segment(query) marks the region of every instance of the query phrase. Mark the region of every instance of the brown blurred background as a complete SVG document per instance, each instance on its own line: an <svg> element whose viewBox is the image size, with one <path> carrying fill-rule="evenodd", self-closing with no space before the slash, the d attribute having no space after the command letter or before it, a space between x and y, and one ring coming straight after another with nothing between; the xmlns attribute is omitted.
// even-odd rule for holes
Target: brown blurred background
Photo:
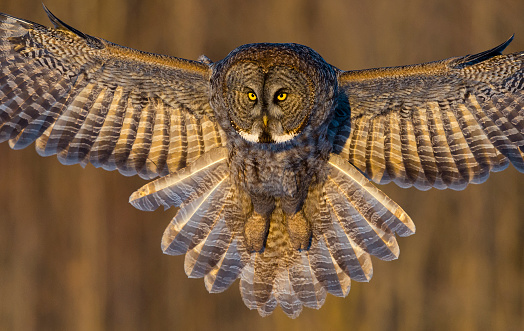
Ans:
<svg viewBox="0 0 524 331"><path fill-rule="evenodd" d="M404 190L392 185L381 187L408 212L417 225L417 235L399 240L402 252L398 261L385 262L374 259L375 275L370 284L353 282L349 296L343 299L330 296L320 311L305 309L298 319L290 320L279 310L265 319L243 305L236 282L225 294L207 294L201 279L188 279L183 272L183 257L164 256L160 249L161 236L174 211L147 213L136 210L126 202L130 194L145 181L90 167L62 166L55 157L39 158L33 148L14 152L4 143L0 147L0 330L207 330L268 330L323 330L524 330L524 176L512 168L492 176L484 185L472 185L462 192ZM138 49L193 59L204 53L216 61L240 44L256 42L298 42L314 48L331 64L345 70L418 63L486 50L516 33L516 39L507 51L524 50L524 0L459 0L363 1L333 0L285 1L97 0L45 0L46 4L58 17L83 32ZM0 11L49 25L39 0L0 0Z"/></svg>

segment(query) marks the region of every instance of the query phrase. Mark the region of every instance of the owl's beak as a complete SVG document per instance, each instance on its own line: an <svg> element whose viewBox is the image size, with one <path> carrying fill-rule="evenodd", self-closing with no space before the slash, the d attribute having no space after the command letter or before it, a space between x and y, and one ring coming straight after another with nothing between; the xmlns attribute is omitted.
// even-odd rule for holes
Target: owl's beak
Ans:
<svg viewBox="0 0 524 331"><path fill-rule="evenodd" d="M259 140L257 140L261 143L273 143L274 141L271 136L269 126L268 128L269 119L267 115L265 113L262 117L262 121L263 125L261 132L259 136Z"/></svg>

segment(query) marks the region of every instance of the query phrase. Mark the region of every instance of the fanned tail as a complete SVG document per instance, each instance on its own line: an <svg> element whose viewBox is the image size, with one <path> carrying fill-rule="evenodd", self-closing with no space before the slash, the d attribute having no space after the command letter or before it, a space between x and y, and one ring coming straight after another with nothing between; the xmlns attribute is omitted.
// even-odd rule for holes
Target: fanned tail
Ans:
<svg viewBox="0 0 524 331"><path fill-rule="evenodd" d="M221 148L210 151L194 162L191 166L147 184L132 195L129 201L136 207L143 210L154 210L160 206L180 208L165 231L162 243L164 253L172 255L186 254L185 263L186 274L193 278L204 278L205 285L209 292L220 292L226 289L239 277L242 298L248 308L255 309L263 316L270 315L278 305L289 317L296 318L304 307L320 309L328 293L342 297L348 296L352 279L358 281L370 281L373 272L371 260L372 255L384 260L391 260L398 257L399 250L394 233L404 236L414 233L415 225L401 208L374 186L355 168L337 155L332 155L327 165L329 171L326 180L319 185L311 187L302 210L311 226L312 231L311 246L306 250L297 250L293 248L287 228L287 221L278 199L270 220L269 231L263 252L251 252L247 250L243 230L246 220L245 207L239 199L238 186L230 181L227 162L227 149Z"/></svg>

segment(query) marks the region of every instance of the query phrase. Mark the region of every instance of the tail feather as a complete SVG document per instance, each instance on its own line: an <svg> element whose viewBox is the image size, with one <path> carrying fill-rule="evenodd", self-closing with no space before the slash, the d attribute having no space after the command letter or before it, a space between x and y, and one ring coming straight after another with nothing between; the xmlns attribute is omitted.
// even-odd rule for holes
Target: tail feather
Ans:
<svg viewBox="0 0 524 331"><path fill-rule="evenodd" d="M153 181L145 185L131 195L129 202L135 207L141 210L150 211L157 209L161 205L166 209L179 206L183 203L196 198L207 192L215 185L229 175L228 169L226 161L228 151L224 148L216 148L203 155L189 166L178 171Z"/></svg>
<svg viewBox="0 0 524 331"><path fill-rule="evenodd" d="M396 258L399 253L399 249L393 233L387 227L385 231L379 228L372 223L375 218L380 218L386 209L382 205L378 212L374 212L373 198L357 184L338 186L334 179L329 178L325 186L326 198L335 218L339 222L349 239L357 243L357 245L367 252L380 258L386 260L391 260Z"/></svg>
<svg viewBox="0 0 524 331"><path fill-rule="evenodd" d="M258 309L258 305L255 298L254 287L254 277L255 273L254 262L255 255L252 254L251 258L248 262L244 267L240 276L240 285L239 283L240 288L241 296L244 303L249 309Z"/></svg>
<svg viewBox="0 0 524 331"><path fill-rule="evenodd" d="M295 318L298 317L302 310L302 303L296 291L295 293L294 287L292 283L292 278L290 274L288 269L281 268L278 273L275 279L275 288L274 295L283 312L291 318Z"/></svg>
<svg viewBox="0 0 524 331"><path fill-rule="evenodd" d="M314 239L310 248L308 256L310 265L321 286L328 292L336 296L345 297L349 292L351 279L338 265L331 255L325 243L324 237L320 237L318 240Z"/></svg>
<svg viewBox="0 0 524 331"><path fill-rule="evenodd" d="M239 276L242 271L243 265L240 254L237 247L238 243L238 239L233 239L226 252L213 268L206 274L204 278L206 289L211 293L218 293L227 289Z"/></svg>
<svg viewBox="0 0 524 331"><path fill-rule="evenodd" d="M301 303L305 306L309 308L319 309L324 303L326 296L326 291L315 275L308 257L309 255L306 251L302 251L299 256L299 260L289 269L289 278L293 288Z"/></svg>
<svg viewBox="0 0 524 331"><path fill-rule="evenodd" d="M250 309L257 309L262 316L268 316L279 305L285 314L292 318L296 318L302 310L302 306L318 309L324 304L327 292L325 287L316 277L310 263L311 252L303 251L294 256L294 261L288 266L282 264L273 271L270 279L260 277L257 281L257 274L268 270L268 264L256 266L256 259L252 259L250 263L245 267L242 276L240 286L241 291L244 302ZM260 290L266 291L262 296ZM348 291L344 289L343 292L347 295ZM257 282L260 287L257 292Z"/></svg>
<svg viewBox="0 0 524 331"><path fill-rule="evenodd" d="M322 226L322 234L332 257L337 263L340 268L350 277L358 281L369 281L372 276L372 266L369 254L357 245L342 228L334 210L329 204L329 198L325 197L320 202L320 219Z"/></svg>
<svg viewBox="0 0 524 331"><path fill-rule="evenodd" d="M166 254L175 255L183 254L201 243L203 239L207 237L210 232L220 230L216 225L224 223L222 212L229 189L229 187L225 177L207 192L194 200L190 200L182 205L180 209L164 232L162 240L162 249ZM223 234L219 231L217 235Z"/></svg>
<svg viewBox="0 0 524 331"><path fill-rule="evenodd" d="M275 286L275 280L279 267L279 262L281 262L281 257L275 254L271 254L266 247L265 251L261 253L255 253L256 256L254 260L254 268L253 287L254 297L259 307L264 305L270 298Z"/></svg>
<svg viewBox="0 0 524 331"><path fill-rule="evenodd" d="M269 316L275 309L278 305L278 299L272 294L271 294L267 302L257 308L259 314L263 317Z"/></svg>
<svg viewBox="0 0 524 331"><path fill-rule="evenodd" d="M408 215L392 200L387 195L371 184L367 178L363 175L353 166L337 155L332 154L328 164L332 167L331 177L333 178L333 173L337 172L337 179L343 181L352 182L361 187L361 192L366 194L366 198L370 198L374 200L374 204L378 207L382 206L386 208L387 212L381 217L368 219L373 225L375 221L380 228L382 221L387 227L401 236L408 236L415 233L415 225ZM348 197L352 201L353 197ZM379 217L381 213L377 213Z"/></svg>
<svg viewBox="0 0 524 331"><path fill-rule="evenodd" d="M198 245L185 254L185 271L189 278L199 278L203 277L210 272L225 255L232 239L230 232L223 217L220 217L218 223L214 226L205 239L201 241Z"/></svg>

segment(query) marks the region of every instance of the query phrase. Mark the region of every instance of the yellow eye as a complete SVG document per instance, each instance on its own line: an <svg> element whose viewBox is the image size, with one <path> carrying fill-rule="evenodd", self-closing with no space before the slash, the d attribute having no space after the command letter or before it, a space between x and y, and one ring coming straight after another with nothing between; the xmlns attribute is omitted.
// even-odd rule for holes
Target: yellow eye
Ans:
<svg viewBox="0 0 524 331"><path fill-rule="evenodd" d="M248 95L249 100L254 101L258 98L257 97L255 93L253 92L249 92Z"/></svg>
<svg viewBox="0 0 524 331"><path fill-rule="evenodd" d="M277 100L280 101L284 101L287 97L288 94L286 93L282 93L284 92L280 93L277 96Z"/></svg>

